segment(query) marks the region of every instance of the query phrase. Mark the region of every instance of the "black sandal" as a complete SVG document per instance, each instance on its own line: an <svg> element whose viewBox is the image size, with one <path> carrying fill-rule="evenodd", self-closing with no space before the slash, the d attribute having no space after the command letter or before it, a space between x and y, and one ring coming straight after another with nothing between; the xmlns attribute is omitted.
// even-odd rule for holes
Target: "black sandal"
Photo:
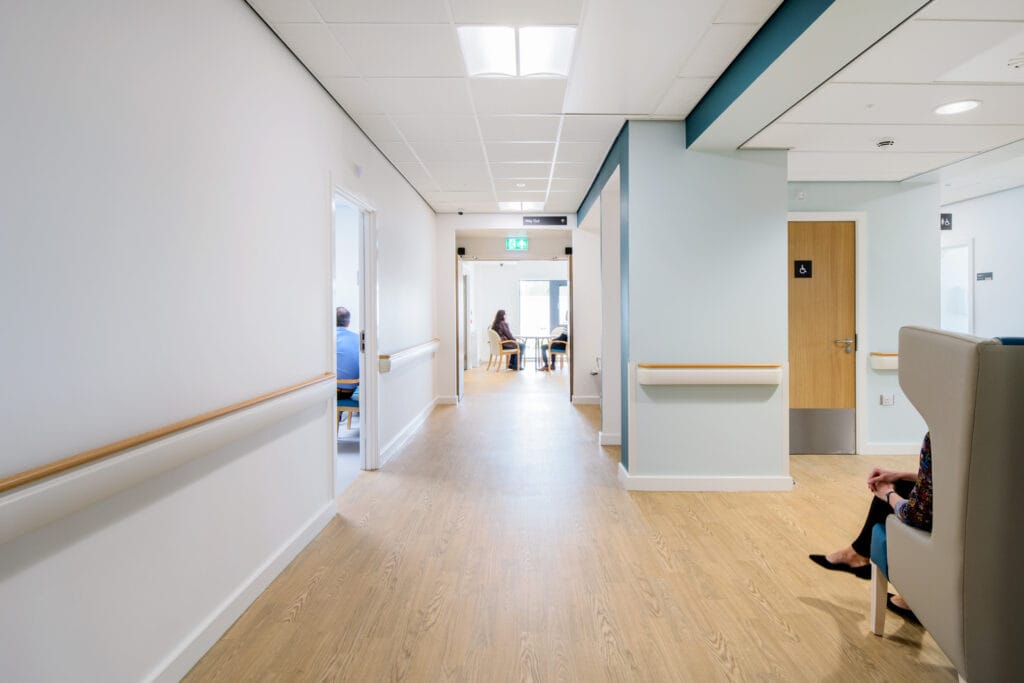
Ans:
<svg viewBox="0 0 1024 683"><path fill-rule="evenodd" d="M850 573L862 579L870 579L871 573L871 568L870 563L864 566L856 567L843 563L833 563L827 560L826 555L812 554L808 558L823 568L830 570Z"/></svg>
<svg viewBox="0 0 1024 683"><path fill-rule="evenodd" d="M908 608L904 608L897 605L893 602L894 593L887 593L887 608L908 622L916 624L920 624L921 623L914 613Z"/></svg>

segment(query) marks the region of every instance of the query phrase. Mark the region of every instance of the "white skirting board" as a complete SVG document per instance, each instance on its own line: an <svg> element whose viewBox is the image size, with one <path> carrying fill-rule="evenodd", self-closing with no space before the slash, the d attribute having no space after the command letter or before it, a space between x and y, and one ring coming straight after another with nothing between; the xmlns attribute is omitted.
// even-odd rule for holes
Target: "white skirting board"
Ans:
<svg viewBox="0 0 1024 683"><path fill-rule="evenodd" d="M459 402L457 396L438 396L435 400L435 405L457 405Z"/></svg>
<svg viewBox="0 0 1024 683"><path fill-rule="evenodd" d="M337 503L333 500L324 505L295 535L285 543L260 567L249 577L159 665L145 679L151 681L179 681L220 638L227 630L298 554L307 545L312 541L337 513Z"/></svg>
<svg viewBox="0 0 1024 683"><path fill-rule="evenodd" d="M619 480L625 489L637 491L713 492L791 491L794 482L790 476L770 476L758 477L754 476L734 477L722 476L700 477L670 476L631 476L620 462L618 473Z"/></svg>
<svg viewBox="0 0 1024 683"><path fill-rule="evenodd" d="M439 398L435 398L415 417L385 446L381 453L380 460L380 465L383 466L406 442L425 422L435 407L439 402Z"/></svg>
<svg viewBox="0 0 1024 683"><path fill-rule="evenodd" d="M858 455L918 455L921 448L921 442L916 442L912 443L869 443L861 445L858 449Z"/></svg>
<svg viewBox="0 0 1024 683"><path fill-rule="evenodd" d="M572 397L572 403L575 405L600 405L600 396L580 395L576 395Z"/></svg>
<svg viewBox="0 0 1024 683"><path fill-rule="evenodd" d="M621 433L615 433L599 432L599 444L605 446L621 446Z"/></svg>

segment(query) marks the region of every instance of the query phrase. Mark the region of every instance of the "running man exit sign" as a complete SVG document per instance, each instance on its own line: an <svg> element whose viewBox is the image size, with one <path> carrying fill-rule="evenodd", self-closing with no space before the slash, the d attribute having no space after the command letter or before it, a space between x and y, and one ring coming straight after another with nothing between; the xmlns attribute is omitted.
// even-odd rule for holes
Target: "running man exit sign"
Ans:
<svg viewBox="0 0 1024 683"><path fill-rule="evenodd" d="M528 251L528 238L524 237L507 237L506 240L505 247L507 251Z"/></svg>

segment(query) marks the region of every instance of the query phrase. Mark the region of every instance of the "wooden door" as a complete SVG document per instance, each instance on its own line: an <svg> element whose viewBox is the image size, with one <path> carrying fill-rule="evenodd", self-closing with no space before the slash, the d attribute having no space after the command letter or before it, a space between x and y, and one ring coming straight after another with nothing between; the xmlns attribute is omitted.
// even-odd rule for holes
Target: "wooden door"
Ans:
<svg viewBox="0 0 1024 683"><path fill-rule="evenodd" d="M856 401L855 387L856 367L855 292L855 222L809 222L795 221L789 223L789 327L790 405L793 412L801 411L802 415L791 414L791 425L819 435L839 430L844 445L839 446L825 437L814 436L812 450L794 450L794 452L852 452ZM802 435L797 433L790 435L800 442Z"/></svg>

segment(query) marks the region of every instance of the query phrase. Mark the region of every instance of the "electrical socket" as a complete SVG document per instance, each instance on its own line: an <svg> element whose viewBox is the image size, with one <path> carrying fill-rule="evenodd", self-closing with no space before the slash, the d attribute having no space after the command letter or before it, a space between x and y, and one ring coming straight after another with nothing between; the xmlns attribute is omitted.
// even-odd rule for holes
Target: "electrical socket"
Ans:
<svg viewBox="0 0 1024 683"><path fill-rule="evenodd" d="M880 405L883 406L890 407L894 406L895 398L895 394L880 394Z"/></svg>

